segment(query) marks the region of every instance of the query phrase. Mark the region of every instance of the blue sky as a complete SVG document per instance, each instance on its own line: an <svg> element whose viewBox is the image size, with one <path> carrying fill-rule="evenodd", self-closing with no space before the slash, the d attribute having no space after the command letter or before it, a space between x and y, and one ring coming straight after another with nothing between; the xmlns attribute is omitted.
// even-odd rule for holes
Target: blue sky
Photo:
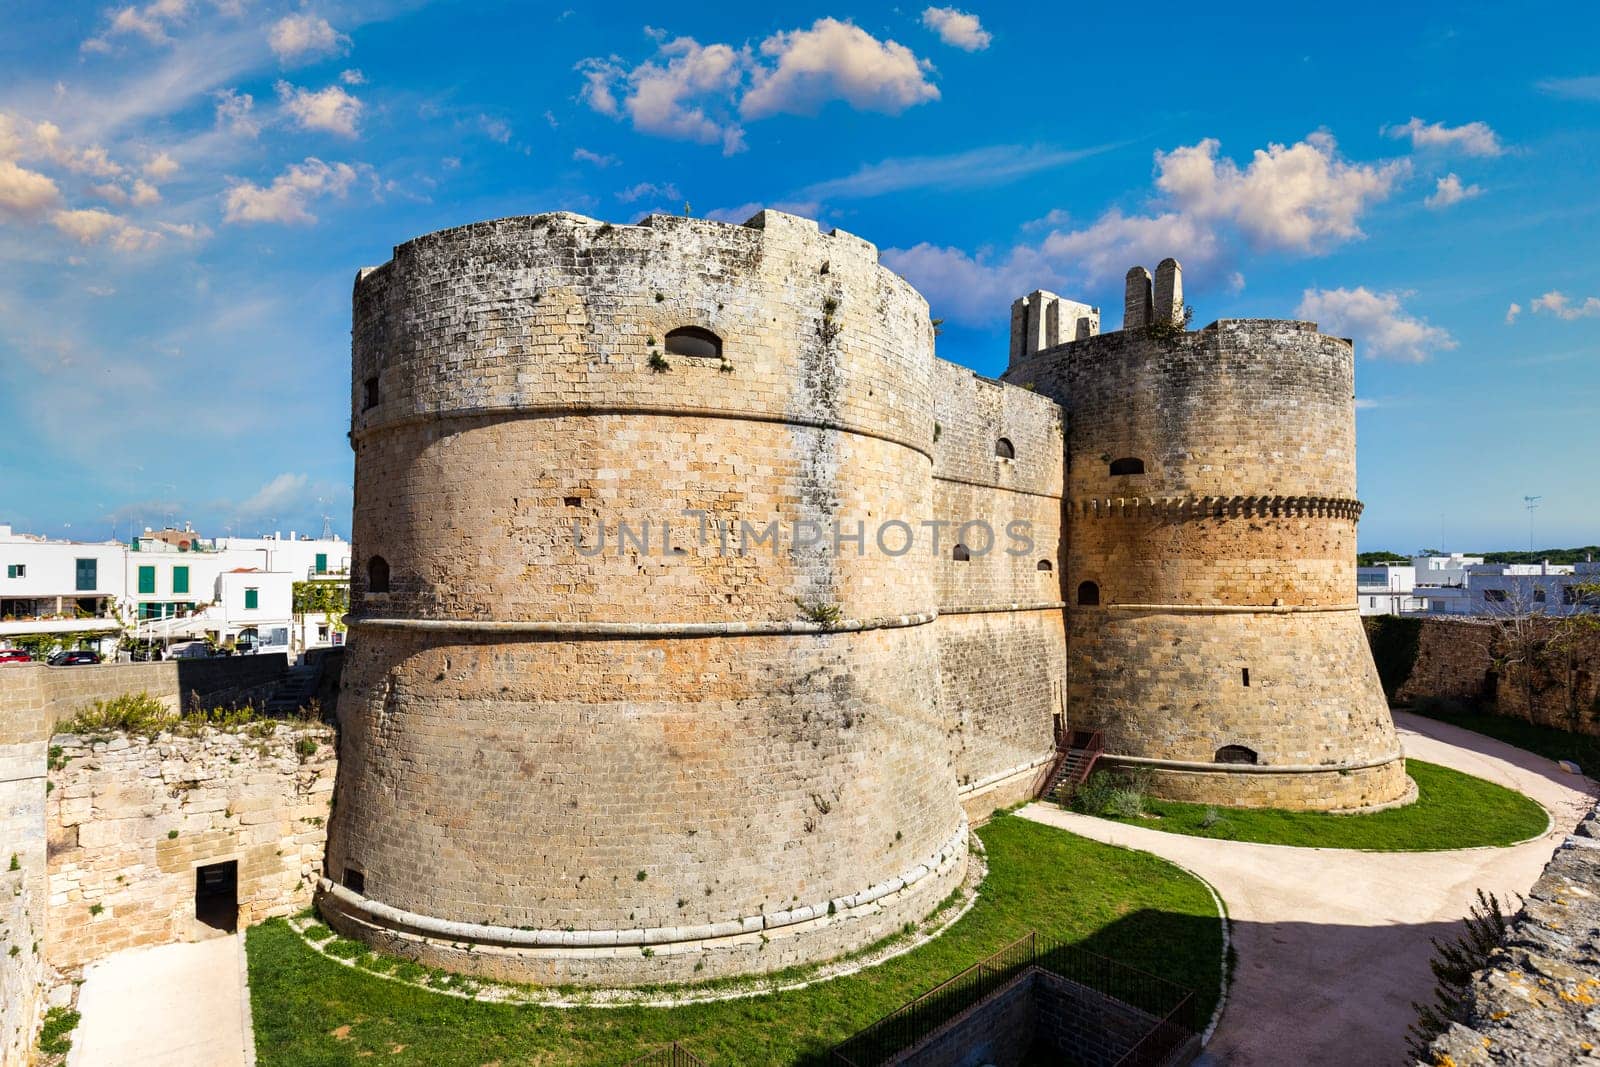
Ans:
<svg viewBox="0 0 1600 1067"><path fill-rule="evenodd" d="M348 528L351 455L347 446L349 290L357 267L386 261L393 244L446 225L561 208L627 223L656 208L740 221L761 205L808 214L872 240L947 321L939 354L993 375L1004 368L1009 300L1039 286L1102 306L1115 329L1125 268L1178 256L1198 326L1224 316L1308 317L1357 340L1363 548L1526 548L1525 494L1542 496L1534 537L1541 546L1599 541L1600 392L1600 9L1578 5L1553 18L1509 17L1501 6L1344 7L1336 22L1269 6L1221 14L1191 5L790 6L765 13L750 5L270 3L259 0L155 0L132 5L10 4L0 46L0 362L0 519L29 530L89 538L187 516L205 532Z"/></svg>

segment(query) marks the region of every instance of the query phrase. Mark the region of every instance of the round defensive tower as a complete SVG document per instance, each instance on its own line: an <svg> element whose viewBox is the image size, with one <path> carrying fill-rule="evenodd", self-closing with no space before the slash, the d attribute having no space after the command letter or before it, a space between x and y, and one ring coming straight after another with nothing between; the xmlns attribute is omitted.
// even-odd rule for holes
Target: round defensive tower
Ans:
<svg viewBox="0 0 1600 1067"><path fill-rule="evenodd" d="M1157 795L1205 803L1324 810L1361 808L1405 799L1412 789L1360 620L1355 595L1356 522L1353 346L1346 340L1321 335L1311 322L1225 319L1193 333L1182 327L1181 297L1168 297L1158 325L1130 312L1129 328L1072 342L1007 373L1037 376L1066 408L1068 548L1063 587L1068 603L1067 715L1074 725L1104 730L1107 755L1149 771ZM1173 279L1175 262L1161 267Z"/></svg>
<svg viewBox="0 0 1600 1067"><path fill-rule="evenodd" d="M792 543L836 519L928 515L931 498L933 336L925 302L860 239L766 211L741 226L662 216L620 227L565 213L488 222L424 236L396 248L391 263L361 272L354 291L352 444L356 450L351 645L344 671L343 752L320 904L334 926L384 949L458 971L538 983L632 984L761 972L841 955L926 916L963 878L968 849L939 704L933 573L913 557Z"/></svg>

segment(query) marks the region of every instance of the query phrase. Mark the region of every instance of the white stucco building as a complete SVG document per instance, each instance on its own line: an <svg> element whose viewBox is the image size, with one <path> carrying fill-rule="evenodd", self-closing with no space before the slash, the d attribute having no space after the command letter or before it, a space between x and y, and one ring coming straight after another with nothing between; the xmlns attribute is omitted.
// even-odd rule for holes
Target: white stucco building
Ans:
<svg viewBox="0 0 1600 1067"><path fill-rule="evenodd" d="M318 612L297 620L293 611L293 588L296 581L348 582L351 546L340 538L281 537L204 539L189 528L148 531L128 542L83 543L19 534L0 524L0 646L15 637L43 633L100 635L104 653L120 634L165 643L206 637L250 650L297 652L343 638L333 620Z"/></svg>

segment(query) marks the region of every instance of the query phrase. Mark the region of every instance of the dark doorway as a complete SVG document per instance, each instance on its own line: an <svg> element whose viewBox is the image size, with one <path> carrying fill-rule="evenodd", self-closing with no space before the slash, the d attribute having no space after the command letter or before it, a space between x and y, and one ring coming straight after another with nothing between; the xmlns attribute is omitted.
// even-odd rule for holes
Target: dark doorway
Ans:
<svg viewBox="0 0 1600 1067"><path fill-rule="evenodd" d="M232 932L236 930L238 909L237 896L237 860L203 866L196 868L195 901L196 918L200 923L221 931Z"/></svg>

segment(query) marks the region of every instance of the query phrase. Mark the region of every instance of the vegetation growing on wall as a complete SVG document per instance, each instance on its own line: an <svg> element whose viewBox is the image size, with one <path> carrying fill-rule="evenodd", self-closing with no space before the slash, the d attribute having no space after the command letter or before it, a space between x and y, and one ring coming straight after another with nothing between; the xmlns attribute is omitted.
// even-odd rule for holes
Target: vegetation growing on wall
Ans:
<svg viewBox="0 0 1600 1067"><path fill-rule="evenodd" d="M1363 617L1363 622L1385 696L1393 703L1399 689L1411 675L1417 659L1422 623L1420 619L1388 615Z"/></svg>

